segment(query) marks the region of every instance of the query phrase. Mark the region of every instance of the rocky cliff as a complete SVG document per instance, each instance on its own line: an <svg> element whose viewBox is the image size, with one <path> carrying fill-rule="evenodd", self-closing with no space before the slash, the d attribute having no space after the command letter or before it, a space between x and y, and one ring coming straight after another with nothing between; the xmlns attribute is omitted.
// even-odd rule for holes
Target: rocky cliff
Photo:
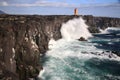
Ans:
<svg viewBox="0 0 120 80"><path fill-rule="evenodd" d="M39 73L39 72L42 68L42 66L40 63L40 57L42 57L48 48L48 43L51 37L52 39L52 37L56 40L57 40L61 38L60 29L63 23L67 22L69 20L80 16L63 16L65 15L59 16L45 16L31 15L33 16L28 15L24 16L25 15L0 15L0 79L5 80L28 80L32 78L34 78L35 79ZM104 29L107 27L111 27L115 26L116 27L120 27L120 19L118 18L112 18L100 17L86 16L82 16L86 21L86 25L87 23L90 27L89 30L94 33L97 32L99 32L98 27Z"/></svg>
<svg viewBox="0 0 120 80"><path fill-rule="evenodd" d="M104 29L108 27L120 27L120 18L116 18L104 17L96 17L89 15L90 16L86 16L82 17L86 20L86 24L90 26L89 29L89 30L91 33L95 33L99 32L99 28L102 29Z"/></svg>

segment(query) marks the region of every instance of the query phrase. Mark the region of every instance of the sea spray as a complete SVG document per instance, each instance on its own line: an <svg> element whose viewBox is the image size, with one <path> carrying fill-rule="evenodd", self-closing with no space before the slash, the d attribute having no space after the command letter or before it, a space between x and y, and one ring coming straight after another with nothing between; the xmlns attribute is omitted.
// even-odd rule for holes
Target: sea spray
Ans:
<svg viewBox="0 0 120 80"><path fill-rule="evenodd" d="M100 29L99 29L101 33L101 34L105 34L114 33L112 32L116 33L120 33L120 28L113 27L109 27L104 30Z"/></svg>
<svg viewBox="0 0 120 80"><path fill-rule="evenodd" d="M53 48L56 43L56 41L52 38L51 38L48 44L49 45L48 48L51 49Z"/></svg>
<svg viewBox="0 0 120 80"><path fill-rule="evenodd" d="M84 20L80 17L81 18L76 18L68 21L67 23L63 23L63 24L61 28L61 32L62 38L67 40L71 40L74 39L72 40L79 39L80 37L84 37L86 39L92 36L90 32L89 32L87 28L89 27L86 25Z"/></svg>
<svg viewBox="0 0 120 80"><path fill-rule="evenodd" d="M67 22L62 24L61 30L59 31L61 31L62 39L59 40L63 40L60 42L63 42L65 40L69 41L74 40L80 39L82 37L86 39L89 39L87 38L92 37L91 33L88 31L88 27L90 27L86 25L84 20L80 17L79 18L75 18L71 20L70 20ZM52 38L51 38L48 45L49 45L48 48L51 49L53 48L56 43L56 41ZM55 47L57 47L56 45Z"/></svg>

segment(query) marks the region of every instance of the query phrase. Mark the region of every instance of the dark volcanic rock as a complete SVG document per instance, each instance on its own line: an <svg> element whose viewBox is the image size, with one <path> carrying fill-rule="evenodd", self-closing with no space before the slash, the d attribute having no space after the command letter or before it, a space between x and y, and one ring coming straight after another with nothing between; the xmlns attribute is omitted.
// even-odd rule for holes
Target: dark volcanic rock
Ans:
<svg viewBox="0 0 120 80"><path fill-rule="evenodd" d="M87 16L83 16L83 17L86 21L86 24L90 26L89 29L90 32L93 33L98 33L99 31L99 29L104 29L108 27L120 27L120 18L116 18L102 17L95 17L91 15Z"/></svg>
<svg viewBox="0 0 120 80"><path fill-rule="evenodd" d="M0 15L0 79L3 80L9 79L10 80L27 80L30 78L36 78L42 68L40 62L40 55L44 54L48 48L48 43L50 39L50 38L54 38L56 40L60 39L61 37L60 29L62 25L62 23L66 22L69 20L80 16L41 16L35 15L31 16L17 15ZM86 21L86 23L90 26L89 30L91 31L89 32L99 32L98 27L102 28L103 29L109 26L111 27L112 26L120 27L120 19L116 18L104 18L89 16L82 16Z"/></svg>
<svg viewBox="0 0 120 80"><path fill-rule="evenodd" d="M8 77L9 79L9 75L8 74L4 74L3 72L8 73L6 72L12 73L10 78L11 80L15 80L19 79L22 80L26 80L29 78L34 78L38 76L39 72L42 68L40 62L40 55L41 55L46 52L46 51L48 48L48 42L50 39L52 37L57 40L57 39L61 38L60 29L63 22L65 22L73 17L74 16L68 16L70 17L64 16L25 16L5 15L1 15L0 18L0 56L0 66L1 64L3 68L1 70L0 79L3 79ZM17 79L13 79L16 74Z"/></svg>
<svg viewBox="0 0 120 80"><path fill-rule="evenodd" d="M80 37L81 38L77 40L81 41L87 41L84 37Z"/></svg>

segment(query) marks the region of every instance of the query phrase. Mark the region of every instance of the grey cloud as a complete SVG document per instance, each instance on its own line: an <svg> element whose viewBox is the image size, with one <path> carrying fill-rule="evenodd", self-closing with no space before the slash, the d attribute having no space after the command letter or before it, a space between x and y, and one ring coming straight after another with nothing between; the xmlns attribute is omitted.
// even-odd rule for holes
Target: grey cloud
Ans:
<svg viewBox="0 0 120 80"><path fill-rule="evenodd" d="M0 6L8 6L8 3L6 1L2 1L1 3L0 1Z"/></svg>

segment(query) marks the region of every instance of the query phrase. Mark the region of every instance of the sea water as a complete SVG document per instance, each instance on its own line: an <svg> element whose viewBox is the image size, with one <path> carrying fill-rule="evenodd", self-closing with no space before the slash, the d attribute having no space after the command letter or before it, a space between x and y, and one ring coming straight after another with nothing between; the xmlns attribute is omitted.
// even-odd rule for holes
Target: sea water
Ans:
<svg viewBox="0 0 120 80"><path fill-rule="evenodd" d="M119 55L120 49L120 34L119 36L120 31L118 28L116 32L116 29L110 28L103 32L105 33L97 34L90 34L88 30L87 31L88 26L85 24L83 19L81 18L77 18L79 19L75 19L68 21L65 25L64 23L61 29L61 33L63 37L63 38L57 41L56 41L53 39L50 40L49 45L49 49L46 53L46 55L44 58L43 69L40 73L39 77L43 80L120 80L120 57L113 53L111 52L116 51ZM77 39L81 37L86 37L84 38L88 40L86 41L78 41ZM115 32L116 34L112 34ZM82 30L77 30L80 29ZM83 34L85 33L86 35Z"/></svg>

